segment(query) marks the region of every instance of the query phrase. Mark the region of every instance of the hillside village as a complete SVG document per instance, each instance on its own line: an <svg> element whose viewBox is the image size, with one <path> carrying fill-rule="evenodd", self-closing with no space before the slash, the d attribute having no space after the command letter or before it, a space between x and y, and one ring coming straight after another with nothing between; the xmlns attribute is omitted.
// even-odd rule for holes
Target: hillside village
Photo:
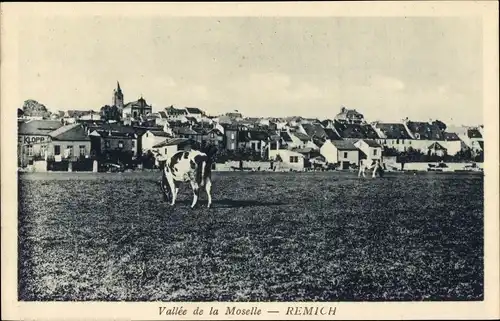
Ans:
<svg viewBox="0 0 500 321"><path fill-rule="evenodd" d="M216 165L237 162L241 168L245 162L249 164L259 162L259 169L303 170L319 166L333 166L340 171L355 168L362 159L380 160L386 165L397 170L404 169L404 163L421 162L483 162L484 142L484 126L448 128L446 124L438 120L404 119L396 123L387 123L365 119L362 111L341 106L338 110L332 112L331 119L313 119L297 116L282 118L256 118L246 117L237 110L214 116L197 107L180 107L168 106L153 110L153 106L142 96L135 101L125 102L124 93L117 82L110 104L102 106L99 110L78 111L74 110L51 112L43 105L33 100L27 100L22 108L18 108L18 167L40 170L96 170L95 164L103 165L109 163L129 168L154 168L153 150L168 156L189 146L206 151L212 151ZM270 163L262 168L263 162Z"/></svg>

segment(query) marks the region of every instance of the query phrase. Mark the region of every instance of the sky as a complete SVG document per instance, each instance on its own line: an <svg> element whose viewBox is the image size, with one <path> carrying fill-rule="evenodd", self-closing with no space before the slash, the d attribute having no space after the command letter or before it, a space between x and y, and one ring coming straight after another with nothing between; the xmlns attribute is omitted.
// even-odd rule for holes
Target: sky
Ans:
<svg viewBox="0 0 500 321"><path fill-rule="evenodd" d="M47 106L51 111L72 109L83 110L99 110L103 105L111 104L113 91L119 80L126 102L137 100L141 95L158 111L171 105L178 107L199 107L212 116L236 110L246 116L300 116L324 119L335 117L342 105L360 111L368 121L399 121L406 117L415 120L439 119L451 125L483 124L482 74L482 21L474 18L433 17L305 17L157 17L62 17L32 18L23 23L19 31L19 107L28 99L34 99Z"/></svg>

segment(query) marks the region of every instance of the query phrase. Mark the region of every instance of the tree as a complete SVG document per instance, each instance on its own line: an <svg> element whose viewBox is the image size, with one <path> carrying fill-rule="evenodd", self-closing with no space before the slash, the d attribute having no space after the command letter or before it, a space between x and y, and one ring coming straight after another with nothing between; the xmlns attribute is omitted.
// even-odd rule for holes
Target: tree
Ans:
<svg viewBox="0 0 500 321"><path fill-rule="evenodd" d="M121 119L121 113L117 106L112 106L106 105L102 107L100 111L101 117L104 121L111 121L109 120L120 121Z"/></svg>
<svg viewBox="0 0 500 321"><path fill-rule="evenodd" d="M46 118L50 117L51 113L47 110L46 106L32 99L27 99L29 100L24 101L22 109L23 114L26 116L38 117L42 117ZM18 114L19 116L19 112L18 110Z"/></svg>

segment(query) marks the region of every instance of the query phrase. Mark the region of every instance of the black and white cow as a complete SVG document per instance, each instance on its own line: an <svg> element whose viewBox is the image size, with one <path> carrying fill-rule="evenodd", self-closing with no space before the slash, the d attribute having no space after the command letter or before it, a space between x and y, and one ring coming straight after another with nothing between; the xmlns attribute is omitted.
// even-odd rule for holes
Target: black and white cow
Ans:
<svg viewBox="0 0 500 321"><path fill-rule="evenodd" d="M212 202L211 193L212 182L211 179L211 160L205 153L195 150L190 150L186 151L178 151L170 157L165 159L164 161L160 160L162 171L162 175L161 186L165 196L169 199L172 206L175 204L180 185L184 182L190 182L193 193L193 200L191 208L194 208L198 200L200 188L205 188L208 198L208 202L207 207L210 207Z"/></svg>

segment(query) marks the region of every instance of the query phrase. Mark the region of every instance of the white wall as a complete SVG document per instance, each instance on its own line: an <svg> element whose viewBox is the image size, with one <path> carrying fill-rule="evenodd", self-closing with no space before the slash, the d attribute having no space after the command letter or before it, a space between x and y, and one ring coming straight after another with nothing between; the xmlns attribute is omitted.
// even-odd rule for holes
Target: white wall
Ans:
<svg viewBox="0 0 500 321"><path fill-rule="evenodd" d="M400 152L404 152L410 147L416 150L419 150L426 154L429 146L435 142L446 148L449 155L453 155L461 150L461 141L449 141L427 140L404 139L399 139L399 141L395 139L378 139L377 141L382 145L398 150Z"/></svg>
<svg viewBox="0 0 500 321"><path fill-rule="evenodd" d="M153 135L152 133L148 131L144 135L143 134L141 139L142 145L142 152L144 153L148 151L148 150L152 150L153 146L162 142L166 140L166 137L158 136Z"/></svg>
<svg viewBox="0 0 500 321"><path fill-rule="evenodd" d="M274 149L269 151L269 158L271 159L275 159L277 155L281 155L280 156L283 161L283 162L276 163L274 164L278 167L276 168L299 170L303 170L304 166L304 158L302 154L287 150L276 150ZM297 156L298 158L298 163L291 163L290 160L290 156Z"/></svg>
<svg viewBox="0 0 500 321"><path fill-rule="evenodd" d="M325 159L328 163L336 163L339 161L338 156L338 151L336 147L331 143L332 142L328 140L321 146L320 151L320 153Z"/></svg>
<svg viewBox="0 0 500 321"><path fill-rule="evenodd" d="M361 140L360 140L353 144L367 155L367 159L370 160L380 160L381 158L382 152L382 148L380 147L371 147L365 142ZM376 155L373 154L376 149Z"/></svg>

